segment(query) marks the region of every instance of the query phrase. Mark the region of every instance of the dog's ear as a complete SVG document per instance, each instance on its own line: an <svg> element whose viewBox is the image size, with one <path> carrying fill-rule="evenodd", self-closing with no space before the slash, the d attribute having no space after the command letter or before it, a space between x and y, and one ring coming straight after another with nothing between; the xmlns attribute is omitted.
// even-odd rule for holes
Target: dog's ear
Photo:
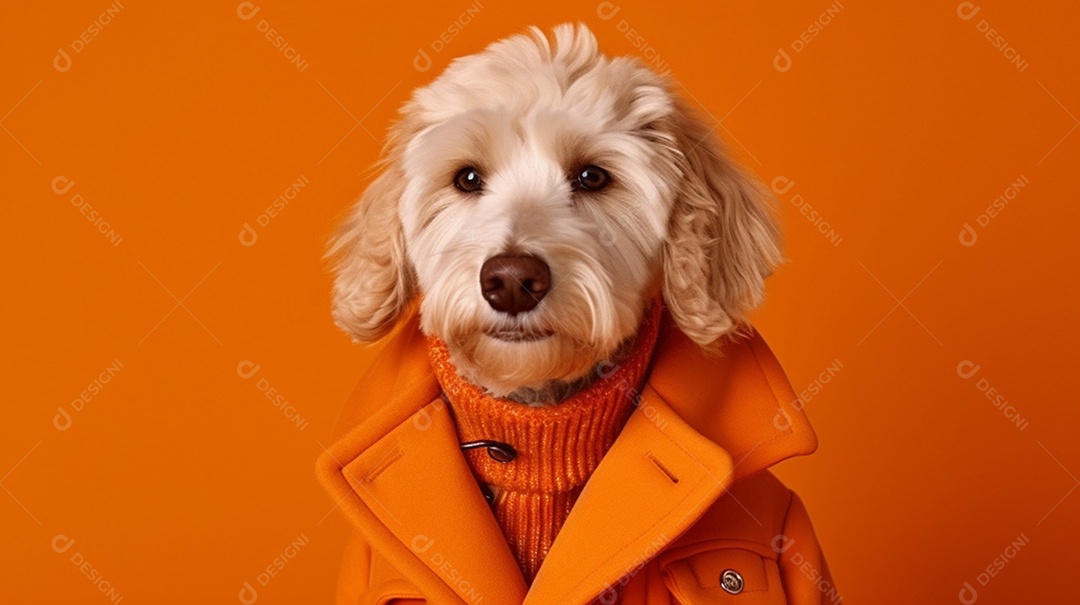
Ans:
<svg viewBox="0 0 1080 605"><path fill-rule="evenodd" d="M370 184L333 239L327 255L335 259L334 268L336 275L333 289L332 312L336 324L360 342L374 342L389 332L413 299L417 282L406 256L403 230L397 209L407 181L397 162L390 161L384 171Z"/></svg>
<svg viewBox="0 0 1080 605"><path fill-rule="evenodd" d="M746 324L748 313L760 304L764 295L764 281L780 261L779 232L771 207L773 198L765 188L726 156L708 126L683 103L678 102L672 118L672 136L681 155L681 174L664 249L664 298L673 318L682 331L703 347Z"/></svg>

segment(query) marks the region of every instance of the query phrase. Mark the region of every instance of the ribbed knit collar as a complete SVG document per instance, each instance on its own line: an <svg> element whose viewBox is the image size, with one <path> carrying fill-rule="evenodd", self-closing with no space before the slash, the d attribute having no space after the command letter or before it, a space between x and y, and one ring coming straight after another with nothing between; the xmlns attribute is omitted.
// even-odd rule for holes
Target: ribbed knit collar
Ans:
<svg viewBox="0 0 1080 605"><path fill-rule="evenodd" d="M461 442L492 440L511 445L518 452L515 460L508 464L495 461L481 449L469 451L467 457L479 479L490 485L524 491L561 491L584 484L614 441L632 411L649 365L660 323L660 302L655 302L646 310L641 327L628 353L613 366L607 364L593 371L603 371L601 376L565 401L555 405L532 406L493 397L461 377L452 364L445 343L435 337L429 340L432 365L453 413Z"/></svg>

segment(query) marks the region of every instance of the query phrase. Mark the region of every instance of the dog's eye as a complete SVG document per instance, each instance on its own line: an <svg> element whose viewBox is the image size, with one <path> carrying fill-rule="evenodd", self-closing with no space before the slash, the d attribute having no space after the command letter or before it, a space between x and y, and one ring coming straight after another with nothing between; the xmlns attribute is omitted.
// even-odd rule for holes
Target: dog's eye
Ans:
<svg viewBox="0 0 1080 605"><path fill-rule="evenodd" d="M479 171L472 167L465 167L458 171L454 178L454 186L458 189L465 192L476 192L481 190L483 185Z"/></svg>
<svg viewBox="0 0 1080 605"><path fill-rule="evenodd" d="M576 188L588 191L597 191L602 189L608 185L611 179L610 175L603 169L593 165L587 165L580 169L573 180L573 184Z"/></svg>

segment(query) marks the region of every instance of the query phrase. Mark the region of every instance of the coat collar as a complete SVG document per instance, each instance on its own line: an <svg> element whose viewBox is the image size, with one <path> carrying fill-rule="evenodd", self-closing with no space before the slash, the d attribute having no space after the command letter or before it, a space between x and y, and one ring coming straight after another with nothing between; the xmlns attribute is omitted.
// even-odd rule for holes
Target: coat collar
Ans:
<svg viewBox="0 0 1080 605"><path fill-rule="evenodd" d="M415 315L397 329L349 399L338 423L350 431L319 457L318 470L323 485L376 551L384 555L424 594L436 602L495 603L584 603L610 589L693 525L730 484L791 456L813 452L817 440L780 366L756 332L710 356L681 333L665 313L650 375L629 422L588 482L529 590L461 452L451 416L442 401Z"/></svg>

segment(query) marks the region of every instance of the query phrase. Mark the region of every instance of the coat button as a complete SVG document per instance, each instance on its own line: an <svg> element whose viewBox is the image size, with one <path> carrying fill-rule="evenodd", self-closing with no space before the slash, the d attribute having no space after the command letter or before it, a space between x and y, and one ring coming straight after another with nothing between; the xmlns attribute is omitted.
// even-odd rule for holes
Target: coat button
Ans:
<svg viewBox="0 0 1080 605"><path fill-rule="evenodd" d="M490 458L498 462L505 464L513 461L517 456L517 452L511 445L497 442L493 442L487 446L487 452Z"/></svg>
<svg viewBox="0 0 1080 605"><path fill-rule="evenodd" d="M495 496L494 492L489 485L485 484L480 484L480 488L483 496L489 505L494 504Z"/></svg>
<svg viewBox="0 0 1080 605"><path fill-rule="evenodd" d="M744 582L742 577L736 570L728 569L723 571L720 577L720 586L727 592L731 594L738 594L742 592L744 586Z"/></svg>
<svg viewBox="0 0 1080 605"><path fill-rule="evenodd" d="M517 457L517 453L514 447L509 444L491 440L480 440L460 444L461 449L466 451L478 448L485 448L490 458L500 463L505 464L512 462Z"/></svg>

